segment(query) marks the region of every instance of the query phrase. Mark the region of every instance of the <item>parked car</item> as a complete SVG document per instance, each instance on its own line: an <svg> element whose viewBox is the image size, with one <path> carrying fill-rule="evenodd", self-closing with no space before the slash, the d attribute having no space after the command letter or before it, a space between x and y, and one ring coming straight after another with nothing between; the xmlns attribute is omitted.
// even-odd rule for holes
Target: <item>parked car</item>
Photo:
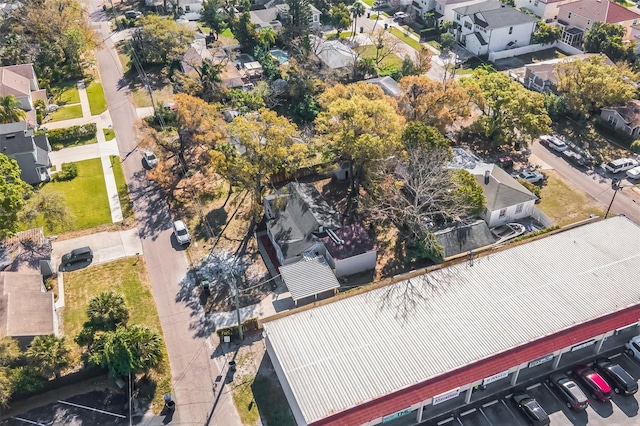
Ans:
<svg viewBox="0 0 640 426"><path fill-rule="evenodd" d="M614 160L609 162L605 165L605 169L611 173L617 173L629 170L638 166L638 162L636 160L629 158L622 158Z"/></svg>
<svg viewBox="0 0 640 426"><path fill-rule="evenodd" d="M91 248L87 246L75 249L70 252L63 255L62 258L62 264L68 267L75 263L84 262L91 262L93 258L93 253Z"/></svg>
<svg viewBox="0 0 640 426"><path fill-rule="evenodd" d="M129 10L124 12L125 17L130 19L132 18L134 19L139 17L143 14L139 11L135 10Z"/></svg>
<svg viewBox="0 0 640 426"><path fill-rule="evenodd" d="M565 400L568 407L577 410L585 410L589 404L589 400L584 393L576 383L565 375L561 373L556 373L551 375L548 381L549 386L556 388Z"/></svg>
<svg viewBox="0 0 640 426"><path fill-rule="evenodd" d="M182 220L178 220L173 222L173 231L177 241L181 245L185 245L191 243L191 237L189 232L185 224Z"/></svg>
<svg viewBox="0 0 640 426"><path fill-rule="evenodd" d="M633 168L626 171L626 174L627 178L634 180L640 179L640 166L637 166Z"/></svg>
<svg viewBox="0 0 640 426"><path fill-rule="evenodd" d="M512 168L514 164L513 159L509 156L505 156L499 158L497 163L496 164L503 169L507 169Z"/></svg>
<svg viewBox="0 0 640 426"><path fill-rule="evenodd" d="M158 160L156 156L153 152L149 150L144 150L143 155L145 161L148 166L148 167L152 168L158 165Z"/></svg>
<svg viewBox="0 0 640 426"><path fill-rule="evenodd" d="M395 13L394 14L394 20L400 22L404 22L405 19L409 17L408 16L405 12L397 12Z"/></svg>
<svg viewBox="0 0 640 426"><path fill-rule="evenodd" d="M550 424L550 419L548 415L538 402L527 394L523 392L516 392L512 397L529 422L529 424L536 426L546 426Z"/></svg>
<svg viewBox="0 0 640 426"><path fill-rule="evenodd" d="M636 360L640 361L640 335L634 337L628 342L627 342L625 346L629 355L630 356L634 357Z"/></svg>
<svg viewBox="0 0 640 426"><path fill-rule="evenodd" d="M544 180L544 176L542 173L535 171L525 170L523 171L517 175L517 178L523 180L527 181L531 183L536 183L540 182Z"/></svg>
<svg viewBox="0 0 640 426"><path fill-rule="evenodd" d="M603 402L609 401L611 399L612 389L602 376L594 370L586 365L580 365L575 367L573 371L588 390L593 397Z"/></svg>
<svg viewBox="0 0 640 426"><path fill-rule="evenodd" d="M568 149L567 144L557 136L549 135L541 136L540 141L541 144L553 150L558 152L562 152Z"/></svg>
<svg viewBox="0 0 640 426"><path fill-rule="evenodd" d="M632 395L638 392L638 383L631 375L618 364L613 362L609 358L603 357L596 360L595 365L597 370L604 376L608 383L613 385L614 392L618 394Z"/></svg>

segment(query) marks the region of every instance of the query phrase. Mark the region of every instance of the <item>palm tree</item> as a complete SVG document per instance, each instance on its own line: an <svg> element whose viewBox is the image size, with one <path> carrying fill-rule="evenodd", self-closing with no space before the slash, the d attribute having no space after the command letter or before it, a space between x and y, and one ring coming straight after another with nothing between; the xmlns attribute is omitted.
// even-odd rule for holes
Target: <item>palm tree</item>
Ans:
<svg viewBox="0 0 640 426"><path fill-rule="evenodd" d="M41 336L35 337L25 355L28 362L33 368L46 378L48 378L53 374L58 378L61 370L69 365L70 361L70 349L65 343L64 338L59 337L53 335Z"/></svg>
<svg viewBox="0 0 640 426"><path fill-rule="evenodd" d="M97 329L106 331L113 330L120 325L125 325L129 317L129 312L123 295L112 291L104 291L97 296L90 300L87 310L90 325Z"/></svg>
<svg viewBox="0 0 640 426"><path fill-rule="evenodd" d="M353 37L356 33L357 23L358 18L363 16L365 13L365 9L364 5L360 2L359 1L355 3L354 4L351 9L352 16L354 19Z"/></svg>
<svg viewBox="0 0 640 426"><path fill-rule="evenodd" d="M0 124L4 124L27 120L25 111L21 107L21 102L16 99L14 95L8 95L4 96L0 96Z"/></svg>

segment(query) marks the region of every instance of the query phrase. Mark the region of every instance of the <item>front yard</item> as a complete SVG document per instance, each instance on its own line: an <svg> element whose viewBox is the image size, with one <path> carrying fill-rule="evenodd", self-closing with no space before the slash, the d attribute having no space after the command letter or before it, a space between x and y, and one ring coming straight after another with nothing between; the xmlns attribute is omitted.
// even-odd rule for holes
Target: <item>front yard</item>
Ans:
<svg viewBox="0 0 640 426"><path fill-rule="evenodd" d="M102 83L93 80L86 88L87 95L90 107L91 115L98 115L102 113L107 110L107 105L103 89Z"/></svg>
<svg viewBox="0 0 640 426"><path fill-rule="evenodd" d="M79 362L80 348L74 343L74 339L81 330L84 323L87 319L86 309L90 300L102 292L111 290L124 294L130 314L129 324L141 324L146 325L155 330L162 336L162 331L154 299L152 294L145 263L142 257L131 257L116 261L64 273L65 306L63 312L63 322L64 332L68 342L74 349L74 359ZM149 389L154 389L147 397L152 401L151 407L155 413L159 413L164 404L162 397L166 393L170 393L171 383L171 373L166 348L163 348L164 360L157 370L151 371L150 376L153 382ZM144 393L145 387L140 390Z"/></svg>
<svg viewBox="0 0 640 426"><path fill-rule="evenodd" d="M83 116L81 106L78 102L78 104L61 107L55 111L48 114L45 122L51 122L67 120L71 119L80 118Z"/></svg>

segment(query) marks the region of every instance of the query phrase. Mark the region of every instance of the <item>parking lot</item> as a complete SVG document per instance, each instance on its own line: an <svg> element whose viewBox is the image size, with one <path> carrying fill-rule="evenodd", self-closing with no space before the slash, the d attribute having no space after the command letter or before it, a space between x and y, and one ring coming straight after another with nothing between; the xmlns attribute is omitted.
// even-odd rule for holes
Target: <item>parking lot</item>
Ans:
<svg viewBox="0 0 640 426"><path fill-rule="evenodd" d="M545 382L546 377L542 377L540 381L526 388L526 392L540 404L550 416L551 425L566 426L593 425L598 426L623 426L640 425L639 405L640 393L630 396L622 396L614 393L610 402L601 402L590 398L590 406L584 411L575 411L568 408L562 396ZM502 397L476 405L470 405L468 409L454 416L444 416L424 424L430 426L460 426L524 426L528 424L526 420L512 399L511 392ZM615 362L619 364L633 376L636 380L640 379L640 363L622 352L610 358ZM570 378L575 379L571 373Z"/></svg>

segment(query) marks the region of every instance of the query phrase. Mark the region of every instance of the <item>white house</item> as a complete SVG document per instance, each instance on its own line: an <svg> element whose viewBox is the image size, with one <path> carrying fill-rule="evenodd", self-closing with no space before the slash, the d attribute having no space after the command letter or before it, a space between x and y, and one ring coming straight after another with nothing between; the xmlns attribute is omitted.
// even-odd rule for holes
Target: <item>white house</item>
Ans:
<svg viewBox="0 0 640 426"><path fill-rule="evenodd" d="M528 11L548 23L555 21L558 19L559 6L569 3L576 0L515 0L515 6L519 9Z"/></svg>
<svg viewBox="0 0 640 426"><path fill-rule="evenodd" d="M412 5L418 16L424 17L425 14L429 12L433 12L439 25L446 21L453 22L455 14L454 9L480 3L487 0L413 0Z"/></svg>
<svg viewBox="0 0 640 426"><path fill-rule="evenodd" d="M602 108L601 113L601 119L613 126L618 130L637 138L640 137L640 100L632 100L625 105Z"/></svg>
<svg viewBox="0 0 640 426"><path fill-rule="evenodd" d="M484 2L454 9L454 24L456 39L470 52L477 55L485 55L491 52L496 52L529 45L537 20L533 17L519 11L496 0L490 0Z"/></svg>

